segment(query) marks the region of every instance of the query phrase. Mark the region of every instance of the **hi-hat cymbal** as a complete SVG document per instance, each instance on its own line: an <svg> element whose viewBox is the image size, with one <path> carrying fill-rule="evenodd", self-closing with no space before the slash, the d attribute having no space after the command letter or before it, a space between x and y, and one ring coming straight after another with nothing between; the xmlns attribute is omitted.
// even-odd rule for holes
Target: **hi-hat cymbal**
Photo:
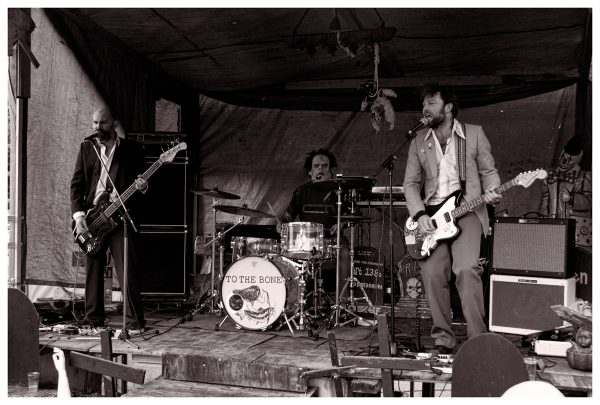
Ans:
<svg viewBox="0 0 600 405"><path fill-rule="evenodd" d="M250 217L267 218L274 218L275 216L271 214L261 211L253 209L247 208L245 205L240 207L240 206L216 205L214 205L215 210L236 215L241 215Z"/></svg>
<svg viewBox="0 0 600 405"><path fill-rule="evenodd" d="M316 188L321 189L336 189L339 187L346 190L352 189L357 190L370 190L375 182L375 179L369 177L353 176L338 176L328 180L316 181L311 184Z"/></svg>
<svg viewBox="0 0 600 405"><path fill-rule="evenodd" d="M240 199L240 196L236 195L232 193L226 192L218 189L218 186L213 188L205 188L195 189L189 190L194 194L207 196L219 198L224 199Z"/></svg>

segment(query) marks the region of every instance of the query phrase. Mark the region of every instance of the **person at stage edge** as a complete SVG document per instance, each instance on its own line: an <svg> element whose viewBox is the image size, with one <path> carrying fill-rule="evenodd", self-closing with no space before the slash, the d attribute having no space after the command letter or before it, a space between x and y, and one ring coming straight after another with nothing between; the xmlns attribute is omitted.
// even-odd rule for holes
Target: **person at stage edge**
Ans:
<svg viewBox="0 0 600 405"><path fill-rule="evenodd" d="M489 143L481 126L461 123L456 119L459 107L456 97L451 89L435 84L422 90L423 115L429 122L428 127L419 131L410 144L403 186L409 213L418 224L420 231L427 234L435 230L431 216L437 207L453 192L461 188L466 202L482 195L482 199L487 204L497 204L502 196L493 190L501 184ZM451 328L452 320L449 282L452 270L456 277L456 285L461 301L463 314L467 323L467 337L471 338L487 332L484 320L485 312L481 275L483 270L478 262L482 232L486 237L489 233L489 220L485 203L456 222L461 231L455 239L440 243L429 256L420 262L421 274L431 310L433 323L431 335L435 340L434 350L449 354L456 345L456 337ZM466 147L463 167L465 184L461 186L459 166L461 162L458 151L461 144Z"/></svg>
<svg viewBox="0 0 600 405"><path fill-rule="evenodd" d="M137 189L144 194L148 188L148 182L138 176L144 171L144 154L142 146L138 143L118 136L119 123L108 108L104 107L96 110L93 114L93 125L94 135L83 141L80 146L70 187L70 195L72 216L75 223L75 234L79 235L88 231L85 213L94 206L104 192L110 192L110 202L115 201L117 197L107 177L107 168L118 192L122 193L130 186L135 183ZM104 292L104 268L107 262L107 250L110 249L119 284L123 287L124 263L123 221L116 217L117 228L103 238L102 245L99 252L94 255L86 255L85 314L83 324L95 328L102 327L105 323ZM129 332L136 333L144 330L145 323L142 303L137 281L138 263L137 237L128 223L128 283L127 328ZM140 193L136 193L124 203L132 220L134 221ZM100 155L105 165L98 160Z"/></svg>
<svg viewBox="0 0 600 405"><path fill-rule="evenodd" d="M337 195L335 187L321 187L316 183L333 179L333 171L337 166L336 155L324 148L319 148L308 153L304 163L304 170L310 178L310 181L299 186L294 191L289 205L279 219L280 223L286 223L297 221L319 223L323 225L325 239L331 240L336 238L337 224ZM339 290L341 294L345 279L350 275L350 261L348 243L344 238L341 243L340 256L340 271ZM324 277L324 287L329 292L335 292L335 269L328 269L330 262L322 265ZM335 250L332 254L335 258Z"/></svg>

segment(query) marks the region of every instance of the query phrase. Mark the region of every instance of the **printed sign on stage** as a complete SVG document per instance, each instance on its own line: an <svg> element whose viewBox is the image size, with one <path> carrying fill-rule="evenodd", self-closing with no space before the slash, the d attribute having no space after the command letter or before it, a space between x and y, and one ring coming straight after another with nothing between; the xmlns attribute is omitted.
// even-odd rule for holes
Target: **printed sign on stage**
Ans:
<svg viewBox="0 0 600 405"><path fill-rule="evenodd" d="M378 250L368 246L357 246L354 250L354 265L355 276L360 284L365 290L372 304L376 306L383 304L383 287L384 281L383 264L378 261Z"/></svg>

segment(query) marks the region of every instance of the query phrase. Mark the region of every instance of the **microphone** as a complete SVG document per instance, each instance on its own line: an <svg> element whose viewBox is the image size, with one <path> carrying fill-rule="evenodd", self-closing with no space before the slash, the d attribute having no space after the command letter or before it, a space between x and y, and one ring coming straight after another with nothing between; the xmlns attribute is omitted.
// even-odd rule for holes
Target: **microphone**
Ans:
<svg viewBox="0 0 600 405"><path fill-rule="evenodd" d="M100 133L96 132L91 135L85 138L84 137L84 141L94 141L97 137L98 139L99 134Z"/></svg>
<svg viewBox="0 0 600 405"><path fill-rule="evenodd" d="M412 127L411 129L407 131L407 136L413 136L415 132L425 126L428 126L430 123L430 119L424 117L422 118L421 118L419 122Z"/></svg>

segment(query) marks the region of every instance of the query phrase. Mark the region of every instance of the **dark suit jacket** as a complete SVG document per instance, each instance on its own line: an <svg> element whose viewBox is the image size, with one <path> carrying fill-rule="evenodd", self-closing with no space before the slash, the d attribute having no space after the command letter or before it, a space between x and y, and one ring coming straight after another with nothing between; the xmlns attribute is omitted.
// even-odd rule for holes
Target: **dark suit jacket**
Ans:
<svg viewBox="0 0 600 405"><path fill-rule="evenodd" d="M90 141L86 141L81 143L70 188L71 210L72 214L79 211L86 211L92 207L95 192L100 174L101 164L94 148L100 153L99 147ZM111 177L119 193L123 193L127 188L133 184L137 176L145 171L144 151L140 143L121 138L114 155L110 171ZM130 211L130 215L134 218L138 199L140 193L136 193L124 203Z"/></svg>

